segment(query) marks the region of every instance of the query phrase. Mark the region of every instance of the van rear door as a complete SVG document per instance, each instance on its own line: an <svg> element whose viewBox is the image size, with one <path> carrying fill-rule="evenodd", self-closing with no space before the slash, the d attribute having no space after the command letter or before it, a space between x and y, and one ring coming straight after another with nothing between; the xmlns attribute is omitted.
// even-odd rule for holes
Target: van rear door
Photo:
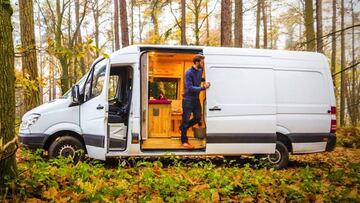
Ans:
<svg viewBox="0 0 360 203"><path fill-rule="evenodd" d="M206 151L210 154L255 154L274 153L276 144L276 113L274 72L271 61L271 56L261 55L253 51L230 48L218 48L206 47L204 50L206 74L206 80L212 84L206 93L206 106L207 142Z"/></svg>

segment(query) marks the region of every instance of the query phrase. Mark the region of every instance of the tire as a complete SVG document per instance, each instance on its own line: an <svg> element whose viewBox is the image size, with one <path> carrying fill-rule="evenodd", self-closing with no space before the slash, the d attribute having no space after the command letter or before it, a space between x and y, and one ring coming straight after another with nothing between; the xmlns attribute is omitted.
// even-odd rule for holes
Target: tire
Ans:
<svg viewBox="0 0 360 203"><path fill-rule="evenodd" d="M50 145L48 153L49 154L49 158L54 158L60 156L65 156L63 157L71 156L74 163L76 163L83 160L85 156L84 151L85 151L83 144L77 138L70 136L61 136L54 140L52 144ZM82 150L83 152L79 152L78 150Z"/></svg>
<svg viewBox="0 0 360 203"><path fill-rule="evenodd" d="M274 167L278 169L283 169L287 167L289 160L289 153L287 148L282 142L278 141L276 143L276 147L275 154L268 154L266 157L268 162Z"/></svg>

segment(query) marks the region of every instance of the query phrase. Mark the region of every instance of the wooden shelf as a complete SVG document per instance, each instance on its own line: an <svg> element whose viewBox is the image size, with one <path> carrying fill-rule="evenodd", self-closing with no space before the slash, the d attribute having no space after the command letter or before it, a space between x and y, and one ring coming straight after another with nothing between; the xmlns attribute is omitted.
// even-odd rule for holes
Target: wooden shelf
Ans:
<svg viewBox="0 0 360 203"><path fill-rule="evenodd" d="M150 138L142 142L142 149L161 149L159 150L168 149L181 149L192 150L188 148L183 147L180 139L178 138ZM189 143L190 143L195 147L191 149L205 149L206 143L205 139L201 139L189 138Z"/></svg>

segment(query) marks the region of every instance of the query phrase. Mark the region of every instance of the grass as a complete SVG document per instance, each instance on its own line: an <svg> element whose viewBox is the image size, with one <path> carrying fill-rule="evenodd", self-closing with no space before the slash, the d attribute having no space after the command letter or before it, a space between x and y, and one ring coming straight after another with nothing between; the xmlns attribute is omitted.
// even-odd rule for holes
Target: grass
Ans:
<svg viewBox="0 0 360 203"><path fill-rule="evenodd" d="M69 159L64 158L49 160L43 158L39 152L35 153L22 149L17 153L19 175L16 180L8 182L7 187L1 189L2 201L19 201L70 202L88 201L107 202L249 202L358 202L360 198L359 192L360 178L360 150L338 147L333 152L298 156L292 156L287 170L275 170L250 158L240 158L231 160L220 157L206 158L178 158L174 157L163 159L114 159L104 162L89 160L73 165Z"/></svg>

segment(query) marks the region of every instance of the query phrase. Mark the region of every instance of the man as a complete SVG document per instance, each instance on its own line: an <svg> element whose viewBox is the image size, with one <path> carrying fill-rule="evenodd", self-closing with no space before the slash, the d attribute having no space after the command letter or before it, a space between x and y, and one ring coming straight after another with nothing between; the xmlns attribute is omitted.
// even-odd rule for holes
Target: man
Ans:
<svg viewBox="0 0 360 203"><path fill-rule="evenodd" d="M198 123L201 126L201 106L199 98L199 93L205 90L210 87L210 83L206 82L204 86L201 86L202 76L204 66L204 62L205 56L198 54L193 57L193 66L186 71L185 76L184 91L182 105L183 110L182 123L180 127L181 133L181 140L184 147L189 148L194 148L188 141L187 134L187 129ZM191 113L193 114L193 118L190 120Z"/></svg>

